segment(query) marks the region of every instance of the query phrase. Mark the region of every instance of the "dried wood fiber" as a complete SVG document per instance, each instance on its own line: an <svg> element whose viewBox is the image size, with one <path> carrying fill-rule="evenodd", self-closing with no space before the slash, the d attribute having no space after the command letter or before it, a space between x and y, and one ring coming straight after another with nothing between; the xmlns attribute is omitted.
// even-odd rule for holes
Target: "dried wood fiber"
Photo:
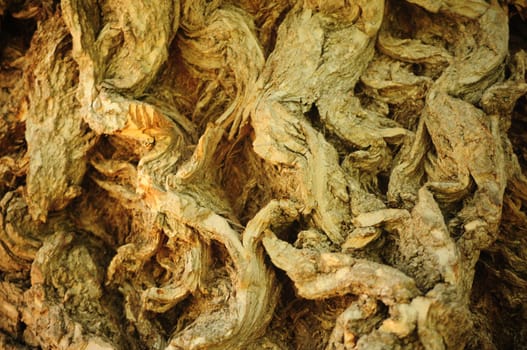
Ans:
<svg viewBox="0 0 527 350"><path fill-rule="evenodd" d="M0 349L276 349L429 349L524 349L527 343L527 34L525 1L385 0L168 0L164 1L84 0L0 0Z"/></svg>

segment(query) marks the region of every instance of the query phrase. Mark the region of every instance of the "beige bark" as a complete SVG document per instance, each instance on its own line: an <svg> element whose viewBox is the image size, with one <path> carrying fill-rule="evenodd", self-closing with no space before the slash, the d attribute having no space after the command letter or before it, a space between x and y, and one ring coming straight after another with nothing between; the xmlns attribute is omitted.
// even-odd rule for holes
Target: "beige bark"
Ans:
<svg viewBox="0 0 527 350"><path fill-rule="evenodd" d="M0 349L498 349L523 348L527 342L527 143L526 139L527 5L525 1L385 0L221 0L107 1L81 0L0 0Z"/></svg>

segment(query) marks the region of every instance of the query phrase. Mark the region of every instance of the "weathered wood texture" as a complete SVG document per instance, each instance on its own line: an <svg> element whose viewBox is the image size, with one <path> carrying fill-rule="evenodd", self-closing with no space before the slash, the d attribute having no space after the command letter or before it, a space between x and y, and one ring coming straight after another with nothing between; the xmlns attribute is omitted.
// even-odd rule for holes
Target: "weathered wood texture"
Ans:
<svg viewBox="0 0 527 350"><path fill-rule="evenodd" d="M445 349L523 349L527 343L527 74L527 3L523 0L349 0L133 0L0 0L0 348L5 349Z"/></svg>

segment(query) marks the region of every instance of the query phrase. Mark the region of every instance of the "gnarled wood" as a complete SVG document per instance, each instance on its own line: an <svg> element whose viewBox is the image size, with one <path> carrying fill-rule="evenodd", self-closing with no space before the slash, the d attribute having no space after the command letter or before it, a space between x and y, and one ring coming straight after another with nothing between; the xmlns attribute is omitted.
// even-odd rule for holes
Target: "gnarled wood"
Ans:
<svg viewBox="0 0 527 350"><path fill-rule="evenodd" d="M7 349L444 349L492 349L521 348L527 341L527 228L526 127L527 7L523 1L381 0L296 0L40 1L0 1L0 347Z"/></svg>

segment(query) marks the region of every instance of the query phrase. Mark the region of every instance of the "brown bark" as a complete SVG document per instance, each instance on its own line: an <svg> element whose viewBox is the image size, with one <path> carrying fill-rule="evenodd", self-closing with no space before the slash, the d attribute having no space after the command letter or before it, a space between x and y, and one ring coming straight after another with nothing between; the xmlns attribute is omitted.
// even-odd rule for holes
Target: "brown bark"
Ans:
<svg viewBox="0 0 527 350"><path fill-rule="evenodd" d="M524 348L527 343L527 153L525 131L527 116L527 38L525 1L383 0L328 1L310 0L168 0L164 1L0 0L0 349L495 349Z"/></svg>

